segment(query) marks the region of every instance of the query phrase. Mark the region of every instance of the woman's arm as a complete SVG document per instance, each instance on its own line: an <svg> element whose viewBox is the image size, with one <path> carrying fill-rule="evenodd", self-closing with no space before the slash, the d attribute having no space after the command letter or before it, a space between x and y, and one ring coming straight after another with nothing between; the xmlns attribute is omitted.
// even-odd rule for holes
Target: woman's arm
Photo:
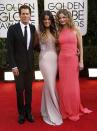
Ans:
<svg viewBox="0 0 97 131"><path fill-rule="evenodd" d="M83 60L83 47L82 36L80 31L77 27L76 29L77 41L79 52L80 53L79 56L79 67L81 71L84 67Z"/></svg>
<svg viewBox="0 0 97 131"><path fill-rule="evenodd" d="M40 51L40 47L39 40L39 35L37 31L35 29L34 38L34 48L36 51Z"/></svg>

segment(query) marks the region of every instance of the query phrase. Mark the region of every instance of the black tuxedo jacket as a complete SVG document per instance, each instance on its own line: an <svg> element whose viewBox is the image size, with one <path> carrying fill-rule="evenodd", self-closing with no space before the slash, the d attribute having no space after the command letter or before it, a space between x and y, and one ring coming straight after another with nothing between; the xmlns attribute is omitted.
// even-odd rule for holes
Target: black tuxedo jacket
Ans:
<svg viewBox="0 0 97 131"><path fill-rule="evenodd" d="M11 68L18 67L20 71L25 71L29 68L31 71L33 67L34 55L34 48L33 50L34 45L35 31L35 27L34 25L30 25L31 38L29 46L29 48L27 51L27 47L26 47L22 31L20 25L20 23L16 23L18 24L15 24L9 27L7 35L7 41L8 57L8 61Z"/></svg>

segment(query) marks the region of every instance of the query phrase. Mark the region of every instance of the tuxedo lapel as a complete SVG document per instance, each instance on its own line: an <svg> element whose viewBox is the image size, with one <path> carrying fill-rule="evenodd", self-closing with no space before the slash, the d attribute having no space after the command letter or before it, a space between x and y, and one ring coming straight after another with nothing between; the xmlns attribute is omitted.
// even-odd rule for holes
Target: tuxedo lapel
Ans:
<svg viewBox="0 0 97 131"><path fill-rule="evenodd" d="M18 23L16 28L18 36L19 37L21 38L19 38L21 41L21 45L22 43L25 47L26 49L27 47L27 46L24 39L23 33L21 28L20 23ZM31 36L29 46L29 48L32 46L34 38L34 31L33 26L29 24Z"/></svg>
<svg viewBox="0 0 97 131"><path fill-rule="evenodd" d="M19 22L17 25L18 36L20 37L21 41L22 44L27 48L24 40L23 33Z"/></svg>
<svg viewBox="0 0 97 131"><path fill-rule="evenodd" d="M34 34L32 26L30 25L29 24L30 28L31 38L30 37L29 49L32 43L33 45L32 41L33 43L33 34L34 36L33 32Z"/></svg>

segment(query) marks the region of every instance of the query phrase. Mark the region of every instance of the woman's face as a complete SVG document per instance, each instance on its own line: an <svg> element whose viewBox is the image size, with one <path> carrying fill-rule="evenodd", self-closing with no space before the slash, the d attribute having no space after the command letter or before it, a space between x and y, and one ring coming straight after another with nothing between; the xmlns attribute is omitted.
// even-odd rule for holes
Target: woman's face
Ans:
<svg viewBox="0 0 97 131"><path fill-rule="evenodd" d="M45 15L43 22L45 27L47 28L50 27L51 23L51 21L48 15Z"/></svg>
<svg viewBox="0 0 97 131"><path fill-rule="evenodd" d="M59 21L60 25L64 26L65 25L67 24L69 19L68 18L67 16L62 13L60 13L59 16Z"/></svg>

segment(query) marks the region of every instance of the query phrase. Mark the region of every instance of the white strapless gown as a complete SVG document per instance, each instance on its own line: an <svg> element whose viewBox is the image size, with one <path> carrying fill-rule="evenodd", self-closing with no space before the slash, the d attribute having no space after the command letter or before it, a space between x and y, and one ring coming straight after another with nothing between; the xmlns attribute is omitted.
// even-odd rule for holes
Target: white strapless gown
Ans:
<svg viewBox="0 0 97 131"><path fill-rule="evenodd" d="M55 49L55 45L54 42L56 42L52 39L48 39L46 43L40 43L41 50L39 58L39 66L44 79L44 87L42 93L41 110L41 114L43 118L43 120L47 123L51 125L61 125L63 123L61 115L59 110L58 99L56 89L56 82L57 66L57 54Z"/></svg>

